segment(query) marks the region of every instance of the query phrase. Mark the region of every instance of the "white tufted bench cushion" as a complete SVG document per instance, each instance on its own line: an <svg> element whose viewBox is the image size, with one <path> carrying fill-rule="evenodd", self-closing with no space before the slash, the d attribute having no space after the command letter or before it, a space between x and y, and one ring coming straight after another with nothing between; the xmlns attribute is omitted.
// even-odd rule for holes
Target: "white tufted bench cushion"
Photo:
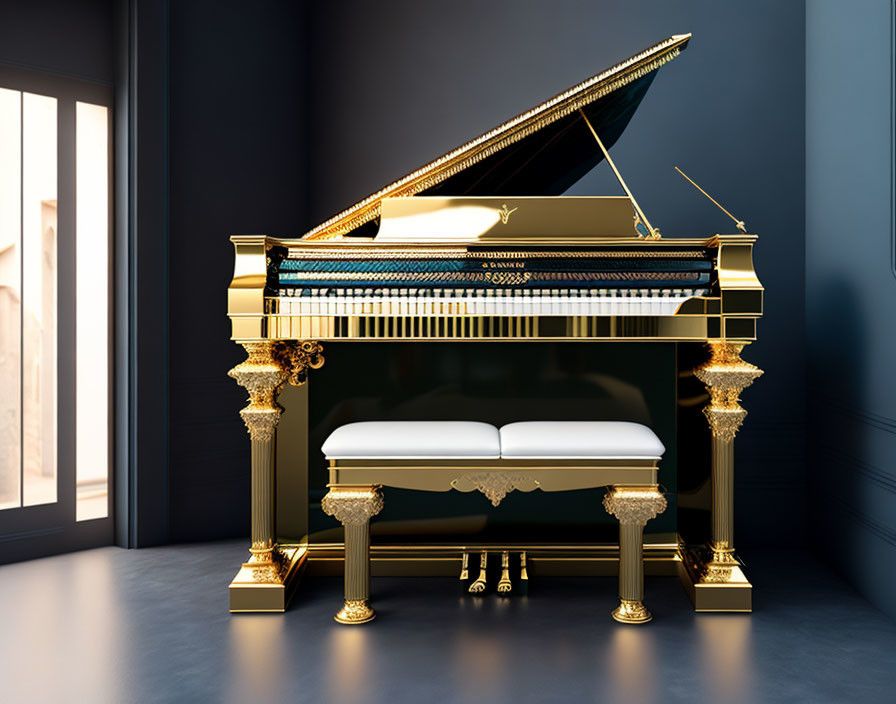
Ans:
<svg viewBox="0 0 896 704"><path fill-rule="evenodd" d="M321 447L327 459L498 459L501 455L498 429L487 423L467 421L370 421L347 424L334 430Z"/></svg>
<svg viewBox="0 0 896 704"><path fill-rule="evenodd" d="M660 459L666 448L651 429L643 425L630 422L602 421L529 421L507 424L500 429L501 458L608 459Z"/></svg>

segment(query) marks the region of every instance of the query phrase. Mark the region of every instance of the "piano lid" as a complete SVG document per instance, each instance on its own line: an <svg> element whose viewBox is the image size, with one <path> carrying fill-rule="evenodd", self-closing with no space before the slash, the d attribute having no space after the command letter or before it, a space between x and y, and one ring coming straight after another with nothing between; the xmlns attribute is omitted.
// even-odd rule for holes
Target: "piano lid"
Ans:
<svg viewBox="0 0 896 704"><path fill-rule="evenodd" d="M691 34L673 36L561 93L461 146L367 197L306 233L303 239L329 239L343 237L374 237L383 199L419 195L446 196L545 196L560 195L604 159L578 110L582 109L607 148L614 144L624 130L644 96L658 68L674 58L685 48Z"/></svg>

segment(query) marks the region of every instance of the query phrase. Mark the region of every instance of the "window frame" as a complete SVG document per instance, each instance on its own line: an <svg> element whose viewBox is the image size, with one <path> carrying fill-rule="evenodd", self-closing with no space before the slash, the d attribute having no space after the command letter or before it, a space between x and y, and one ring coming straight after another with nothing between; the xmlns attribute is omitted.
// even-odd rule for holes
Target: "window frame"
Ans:
<svg viewBox="0 0 896 704"><path fill-rule="evenodd" d="M0 64L0 87L54 97L57 101L57 200L58 204L57 249L57 503L9 508L0 511L0 564L30 558L113 543L114 533L115 457L115 370L116 360L114 315L116 286L115 271L114 170L115 154L114 126L115 118L113 88L109 85ZM105 106L109 113L108 130L109 165L108 178L108 383L108 512L105 518L76 521L75 421L76 417L75 301L76 219L75 146L76 130L75 115L77 101Z"/></svg>

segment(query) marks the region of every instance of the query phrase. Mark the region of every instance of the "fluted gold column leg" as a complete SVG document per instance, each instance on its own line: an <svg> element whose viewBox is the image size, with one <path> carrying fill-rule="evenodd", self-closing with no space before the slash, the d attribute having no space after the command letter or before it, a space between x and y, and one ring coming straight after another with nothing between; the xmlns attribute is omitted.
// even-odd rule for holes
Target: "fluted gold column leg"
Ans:
<svg viewBox="0 0 896 704"><path fill-rule="evenodd" d="M709 423L712 433L712 484L711 559L706 568L711 582L724 581L726 574L730 575L732 566L738 565L734 556L733 525L734 503L733 480L734 475L733 444L735 436L748 412L740 406L740 393L762 374L762 370L742 360L740 354L746 343L722 341L707 342L711 358L695 370L696 377L707 386L712 401L703 411Z"/></svg>
<svg viewBox="0 0 896 704"><path fill-rule="evenodd" d="M617 517L620 523L619 591L620 604L612 613L613 619L625 623L646 623L653 617L643 604L643 529L646 522L665 510L667 503L665 499L656 487L617 487L609 487L603 501L604 506L608 513Z"/></svg>
<svg viewBox="0 0 896 704"><path fill-rule="evenodd" d="M249 391L249 403L240 414L248 429L251 441L251 535L250 558L243 566L253 582L272 583L281 581L280 567L282 562L276 548L274 514L275 505L274 492L274 435L282 410L275 400L278 392L288 375L276 360L273 353L274 342L255 342L243 344L248 354L248 359L230 371L229 375Z"/></svg>
<svg viewBox="0 0 896 704"><path fill-rule="evenodd" d="M333 516L343 524L345 545L345 602L343 608L335 615L335 620L344 624L359 624L373 620L375 613L370 604L370 579L369 558L370 549L369 520L383 509L383 497L378 487L332 487L322 501L322 508L326 514Z"/></svg>
<svg viewBox="0 0 896 704"><path fill-rule="evenodd" d="M292 343L257 341L242 344L248 355L246 360L231 370L228 374L247 390L250 402L240 413L250 435L251 447L251 536L250 555L231 584L231 611L259 611L282 610L286 607L285 581L298 558L297 549L282 550L278 547L275 531L275 515L276 499L275 436L282 410L277 401L278 392L287 381L296 385L305 383L308 368L319 368L323 363L320 345L312 342ZM256 587L274 587L267 590Z"/></svg>

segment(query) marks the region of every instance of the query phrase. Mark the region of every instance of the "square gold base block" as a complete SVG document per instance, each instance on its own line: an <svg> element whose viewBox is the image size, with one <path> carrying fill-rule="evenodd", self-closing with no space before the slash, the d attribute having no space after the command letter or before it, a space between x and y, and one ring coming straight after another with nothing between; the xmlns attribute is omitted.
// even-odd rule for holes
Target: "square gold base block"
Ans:
<svg viewBox="0 0 896 704"><path fill-rule="evenodd" d="M258 576L251 567L243 566L229 586L230 612L284 612L300 582L302 574L307 563L308 552L305 546L291 545L280 545L280 551L285 559L280 571L279 578L271 581L259 581Z"/></svg>
<svg viewBox="0 0 896 704"><path fill-rule="evenodd" d="M679 566L679 577L695 608L697 613L718 612L752 612L752 586L739 565L727 565L722 568L702 563L698 557L684 548Z"/></svg>

